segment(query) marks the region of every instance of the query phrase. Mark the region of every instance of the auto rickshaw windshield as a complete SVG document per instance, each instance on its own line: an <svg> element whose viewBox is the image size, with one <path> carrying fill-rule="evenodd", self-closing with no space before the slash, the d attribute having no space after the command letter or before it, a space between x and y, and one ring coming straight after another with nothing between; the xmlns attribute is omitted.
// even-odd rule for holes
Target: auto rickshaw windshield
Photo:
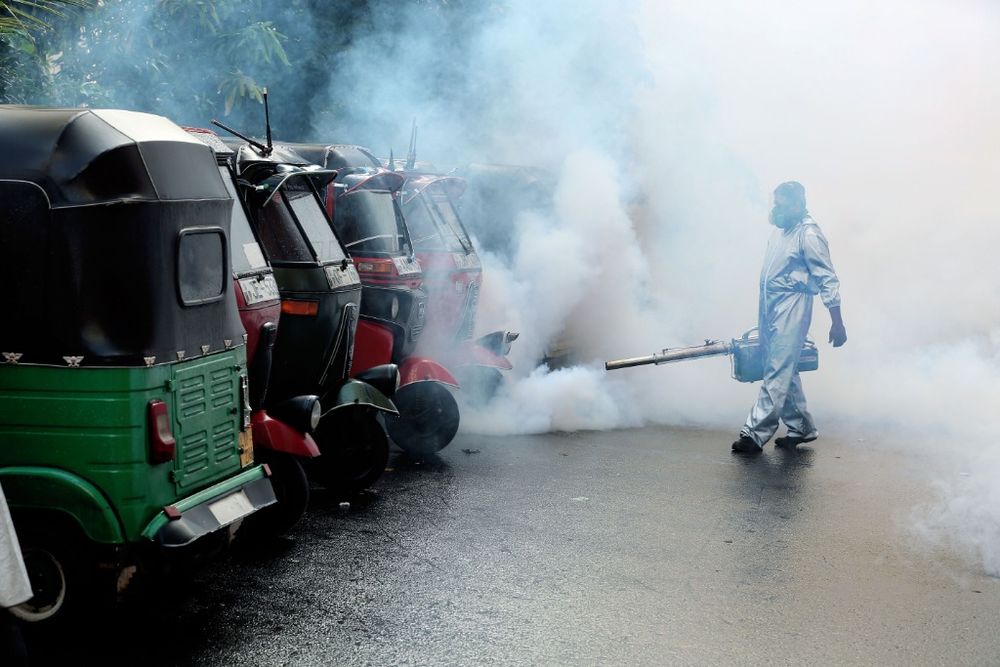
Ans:
<svg viewBox="0 0 1000 667"><path fill-rule="evenodd" d="M232 251L232 266L234 274L240 276L257 271L267 266L266 261L254 236L248 219L234 185L231 174L226 166L220 165L219 170L228 193L233 197L230 238Z"/></svg>
<svg viewBox="0 0 1000 667"><path fill-rule="evenodd" d="M259 239L271 261L284 262L310 262L317 261L325 263L342 261L346 256L342 245L330 226L313 191L306 186L297 188L285 186L263 208L260 224L257 229Z"/></svg>
<svg viewBox="0 0 1000 667"><path fill-rule="evenodd" d="M431 191L430 196L434 210L442 222L443 233L454 250L468 252L472 249L472 244L456 211L450 197L443 191Z"/></svg>
<svg viewBox="0 0 1000 667"><path fill-rule="evenodd" d="M417 196L408 200L403 206L403 211L407 227L411 237L415 251L445 251L449 250L427 204L422 196Z"/></svg>
<svg viewBox="0 0 1000 667"><path fill-rule="evenodd" d="M335 225L343 239L348 250L355 253L364 251L394 254L399 254L407 242L407 236L402 221L402 216L397 214L397 206L391 193L386 190L361 189L346 193L337 199L335 210Z"/></svg>
<svg viewBox="0 0 1000 667"><path fill-rule="evenodd" d="M346 253L339 240L334 233L318 199L311 190L285 190L290 205L303 231L309 239L318 258L322 262L339 262L346 258Z"/></svg>
<svg viewBox="0 0 1000 667"><path fill-rule="evenodd" d="M316 260L309 245L295 222L283 193L279 192L262 208L256 232L269 260L273 262L312 262Z"/></svg>
<svg viewBox="0 0 1000 667"><path fill-rule="evenodd" d="M436 252L466 252L466 249L444 220L433 207L433 201L429 201L426 192L419 196L413 196L404 206L404 214L415 251Z"/></svg>

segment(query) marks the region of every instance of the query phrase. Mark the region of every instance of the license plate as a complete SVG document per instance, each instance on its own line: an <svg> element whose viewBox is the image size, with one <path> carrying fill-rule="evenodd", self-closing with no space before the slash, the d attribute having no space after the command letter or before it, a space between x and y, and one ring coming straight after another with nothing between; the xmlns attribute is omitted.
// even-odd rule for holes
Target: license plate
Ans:
<svg viewBox="0 0 1000 667"><path fill-rule="evenodd" d="M393 257L393 261L395 265L398 275L402 276L420 274L421 272L421 267L419 262L416 258L402 257Z"/></svg>
<svg viewBox="0 0 1000 667"><path fill-rule="evenodd" d="M343 271L338 264L325 267L325 272L328 279L328 283L331 289L335 289L339 287L360 283L360 277L354 264L347 264Z"/></svg>
<svg viewBox="0 0 1000 667"><path fill-rule="evenodd" d="M243 294L246 305L252 305L269 300L275 300L279 299L279 290L273 275L267 274L260 277L255 276L253 277L243 278L239 280L240 287Z"/></svg>
<svg viewBox="0 0 1000 667"><path fill-rule="evenodd" d="M240 457L240 463L241 467L245 467L253 463L254 458L252 432L250 428L239 432L238 440Z"/></svg>
<svg viewBox="0 0 1000 667"><path fill-rule="evenodd" d="M468 254L462 253L453 253L453 259L457 269L475 269L481 267L481 263L476 253L473 252Z"/></svg>
<svg viewBox="0 0 1000 667"><path fill-rule="evenodd" d="M210 504L209 509L212 514L219 523L224 526L250 514L255 510L247 495L243 490L238 492Z"/></svg>

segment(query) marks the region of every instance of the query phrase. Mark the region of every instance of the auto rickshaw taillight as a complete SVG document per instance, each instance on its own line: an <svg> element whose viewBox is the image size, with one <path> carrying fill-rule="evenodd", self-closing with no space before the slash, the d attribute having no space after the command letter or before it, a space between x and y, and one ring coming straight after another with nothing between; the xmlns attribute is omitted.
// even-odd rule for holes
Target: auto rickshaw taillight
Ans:
<svg viewBox="0 0 1000 667"><path fill-rule="evenodd" d="M379 273L392 274L394 271L394 264L390 261L360 261L356 263L357 270L361 273Z"/></svg>
<svg viewBox="0 0 1000 667"><path fill-rule="evenodd" d="M171 432L169 410L167 404L161 400L153 399L148 405L149 430L151 463L158 464L171 461L175 458L176 448L176 441Z"/></svg>
<svg viewBox="0 0 1000 667"><path fill-rule="evenodd" d="M281 305L281 312L284 314L293 315L314 316L318 314L319 305L319 301L303 300L282 300Z"/></svg>

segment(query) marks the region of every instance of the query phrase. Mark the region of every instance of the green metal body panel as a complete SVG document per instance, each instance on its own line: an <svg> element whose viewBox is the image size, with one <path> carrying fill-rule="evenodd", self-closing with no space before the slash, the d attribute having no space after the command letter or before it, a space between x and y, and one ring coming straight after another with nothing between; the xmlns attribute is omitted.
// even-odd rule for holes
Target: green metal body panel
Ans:
<svg viewBox="0 0 1000 667"><path fill-rule="evenodd" d="M84 535L94 542L113 544L125 542L120 521L107 499L96 487L74 474L55 468L25 467L0 467L0 485L17 509L23 510L56 511L73 519Z"/></svg>
<svg viewBox="0 0 1000 667"><path fill-rule="evenodd" d="M0 469L11 509L44 507L68 513L83 524L84 531L98 542L135 541L160 509L241 472L238 436L241 426L240 377L245 374L245 348L241 346L177 362L146 367L102 367L80 368L0 364ZM155 398L168 404L176 450L175 461L153 465L149 460L148 403ZM59 504L100 495L107 504L101 511ZM119 531L96 525L107 520L109 510L118 518ZM27 480L47 479L45 484L31 484ZM30 474L22 478L18 470L30 469ZM42 469L53 471L43 476Z"/></svg>

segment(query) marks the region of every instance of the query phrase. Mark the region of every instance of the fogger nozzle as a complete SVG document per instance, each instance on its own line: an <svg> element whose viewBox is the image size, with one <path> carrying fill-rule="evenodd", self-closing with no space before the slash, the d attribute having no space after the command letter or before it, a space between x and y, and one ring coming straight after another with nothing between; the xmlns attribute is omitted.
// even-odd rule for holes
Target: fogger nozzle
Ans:
<svg viewBox="0 0 1000 667"><path fill-rule="evenodd" d="M670 363L680 361L705 357L732 354L732 343L723 341L707 341L704 345L667 349L652 355L607 361L605 365L606 370L614 370L643 365Z"/></svg>

